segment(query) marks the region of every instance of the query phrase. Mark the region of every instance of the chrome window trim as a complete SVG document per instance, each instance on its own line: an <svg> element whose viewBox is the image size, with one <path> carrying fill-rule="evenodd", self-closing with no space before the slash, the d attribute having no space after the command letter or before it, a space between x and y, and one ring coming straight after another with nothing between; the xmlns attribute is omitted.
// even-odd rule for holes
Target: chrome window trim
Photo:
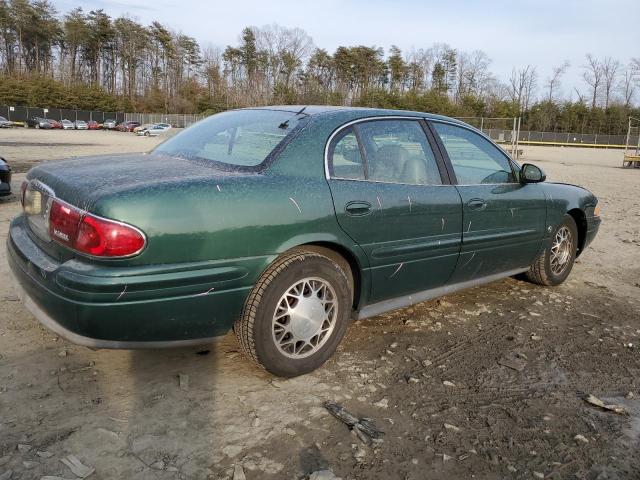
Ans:
<svg viewBox="0 0 640 480"><path fill-rule="evenodd" d="M412 184L397 182L390 182L366 179L355 179L340 177L331 177L329 171L329 148L334 138L342 131L356 124L369 121L384 120L409 120L417 122L424 121L427 119L421 116L415 116L390 115L386 116L380 116L366 117L354 120L344 124L335 129L329 137L325 145L324 160L325 180L335 180L356 181L385 184L398 185L404 185L425 187L440 186L450 186L452 185L434 184ZM425 133L425 137L430 148L429 139Z"/></svg>

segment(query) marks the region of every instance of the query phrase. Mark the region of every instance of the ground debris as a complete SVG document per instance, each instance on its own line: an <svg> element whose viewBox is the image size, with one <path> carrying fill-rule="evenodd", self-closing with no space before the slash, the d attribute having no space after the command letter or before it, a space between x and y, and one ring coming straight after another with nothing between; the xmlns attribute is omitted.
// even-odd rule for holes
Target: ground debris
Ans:
<svg viewBox="0 0 640 480"><path fill-rule="evenodd" d="M623 406L614 404L607 405L600 399L593 395L589 394L581 398L586 402L590 404L598 407L605 410L611 411L617 414L628 416L629 414L627 410Z"/></svg>
<svg viewBox="0 0 640 480"><path fill-rule="evenodd" d="M322 469L324 470L319 470L314 472L309 475L308 480L341 480L341 478L336 476L332 471L327 469Z"/></svg>
<svg viewBox="0 0 640 480"><path fill-rule="evenodd" d="M380 439L384 432L376 427L368 418L357 418L340 405L334 402L328 401L323 404L323 405L332 415L354 430L359 439L365 444L370 445L376 440Z"/></svg>
<svg viewBox="0 0 640 480"><path fill-rule="evenodd" d="M84 465L78 458L73 455L69 455L59 460L66 466L77 476L81 478L86 478L95 472L94 468Z"/></svg>
<svg viewBox="0 0 640 480"><path fill-rule="evenodd" d="M8 470L1 474L0 475L0 480L10 480L12 477L13 472L12 470Z"/></svg>
<svg viewBox="0 0 640 480"><path fill-rule="evenodd" d="M578 434L574 436L574 440L577 442L586 443L584 444L589 443L589 440L584 436L580 434Z"/></svg>
<svg viewBox="0 0 640 480"><path fill-rule="evenodd" d="M505 358L500 359L497 363L502 366L518 371L523 371L526 365L524 361L514 358Z"/></svg>
<svg viewBox="0 0 640 480"><path fill-rule="evenodd" d="M189 390L189 376L185 374L180 374L178 375L179 379L179 385L180 389L187 391Z"/></svg>
<svg viewBox="0 0 640 480"><path fill-rule="evenodd" d="M233 480L246 480L246 478L242 465L236 464L234 468Z"/></svg>

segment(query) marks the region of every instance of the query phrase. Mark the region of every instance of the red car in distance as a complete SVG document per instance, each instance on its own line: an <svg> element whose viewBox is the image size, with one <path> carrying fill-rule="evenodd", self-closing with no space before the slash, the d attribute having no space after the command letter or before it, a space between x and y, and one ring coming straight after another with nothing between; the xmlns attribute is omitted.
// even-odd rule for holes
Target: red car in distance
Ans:
<svg viewBox="0 0 640 480"><path fill-rule="evenodd" d="M53 129L62 129L63 127L62 123L59 121L51 119L47 119L47 120L51 125Z"/></svg>
<svg viewBox="0 0 640 480"><path fill-rule="evenodd" d="M134 128L135 128L140 125L140 122L131 121L127 121L120 124L116 127L116 130L123 132L133 132Z"/></svg>
<svg viewBox="0 0 640 480"><path fill-rule="evenodd" d="M96 121L95 121L92 120L87 122L88 128L88 130L97 130L101 128L100 124Z"/></svg>

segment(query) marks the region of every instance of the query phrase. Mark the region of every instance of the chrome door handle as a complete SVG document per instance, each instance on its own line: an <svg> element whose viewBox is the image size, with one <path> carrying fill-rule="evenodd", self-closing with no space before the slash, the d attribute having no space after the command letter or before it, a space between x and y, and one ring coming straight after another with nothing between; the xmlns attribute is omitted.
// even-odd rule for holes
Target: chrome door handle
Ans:
<svg viewBox="0 0 640 480"><path fill-rule="evenodd" d="M475 198L477 199L472 199L467 202L467 205L470 209L479 211L484 210L487 206L487 204L485 200Z"/></svg>
<svg viewBox="0 0 640 480"><path fill-rule="evenodd" d="M371 207L372 207L371 203L364 201L350 201L345 206L345 211L347 215L354 216L363 216L368 215L371 211Z"/></svg>

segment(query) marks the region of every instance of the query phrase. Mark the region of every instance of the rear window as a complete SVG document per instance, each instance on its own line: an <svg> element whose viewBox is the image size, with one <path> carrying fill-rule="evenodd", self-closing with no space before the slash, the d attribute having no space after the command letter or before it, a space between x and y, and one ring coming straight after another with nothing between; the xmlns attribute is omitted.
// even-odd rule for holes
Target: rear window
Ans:
<svg viewBox="0 0 640 480"><path fill-rule="evenodd" d="M221 113L210 117L190 127L157 147L153 152L158 153L203 159L239 167L252 167L261 164L275 148L297 125L306 115L293 112L269 110L239 110Z"/></svg>

